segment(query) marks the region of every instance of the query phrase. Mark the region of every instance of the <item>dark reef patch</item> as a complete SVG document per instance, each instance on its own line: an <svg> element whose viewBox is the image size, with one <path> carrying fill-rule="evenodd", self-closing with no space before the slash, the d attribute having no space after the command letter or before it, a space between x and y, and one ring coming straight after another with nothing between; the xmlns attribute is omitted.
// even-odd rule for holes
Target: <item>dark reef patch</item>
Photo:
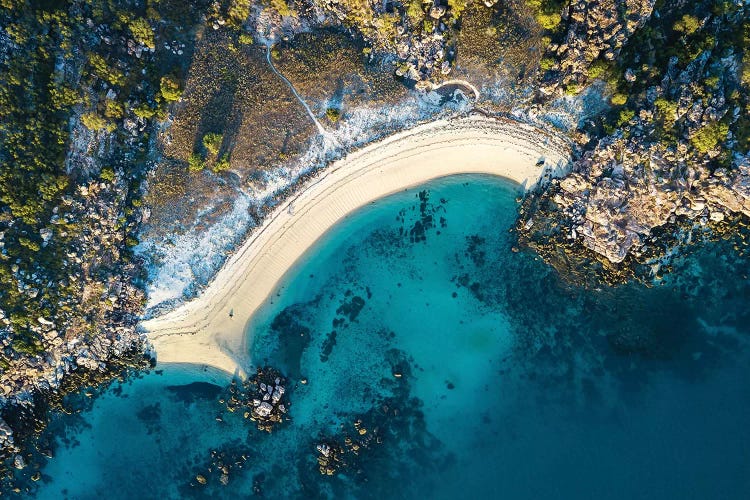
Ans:
<svg viewBox="0 0 750 500"><path fill-rule="evenodd" d="M439 216L438 224L441 229L447 227L447 220L445 217L447 200L442 197L437 205L430 202L430 190L421 190L415 195L418 200L418 204L412 206L408 209L403 209L399 211L396 220L401 223L398 232L399 236L407 238L409 243L426 243L429 232L437 228L436 220ZM441 231L437 230L435 234L439 235ZM438 216L439 213L443 214Z"/></svg>
<svg viewBox="0 0 750 500"><path fill-rule="evenodd" d="M307 314L306 308L309 304L294 304L281 311L273 320L271 324L271 330L278 339L278 352L282 368L288 373L291 378L298 380L302 377L300 365L302 355L309 345L311 338L311 331L304 321Z"/></svg>
<svg viewBox="0 0 750 500"><path fill-rule="evenodd" d="M222 387L208 382L195 382L185 385L175 385L167 386L166 390L172 395L174 399L188 405L193 403L198 400L211 400L216 399L222 390Z"/></svg>
<svg viewBox="0 0 750 500"><path fill-rule="evenodd" d="M336 338L337 334L335 330L328 333L325 340L322 345L320 357L321 362L327 362L336 344Z"/></svg>
<svg viewBox="0 0 750 500"><path fill-rule="evenodd" d="M365 300L361 297L357 296L353 296L350 301L346 301L336 310L336 314L346 316L350 322L354 322L357 318L365 304Z"/></svg>
<svg viewBox="0 0 750 500"><path fill-rule="evenodd" d="M149 435L159 430L161 418L161 406L159 402L142 407L136 414L137 417L148 430Z"/></svg>

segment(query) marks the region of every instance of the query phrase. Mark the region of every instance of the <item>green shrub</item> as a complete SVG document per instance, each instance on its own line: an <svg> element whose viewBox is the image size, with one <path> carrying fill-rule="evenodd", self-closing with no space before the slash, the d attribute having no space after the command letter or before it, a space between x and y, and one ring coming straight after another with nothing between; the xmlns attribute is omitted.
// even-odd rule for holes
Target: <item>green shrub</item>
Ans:
<svg viewBox="0 0 750 500"><path fill-rule="evenodd" d="M540 60L540 67L543 71L547 71L552 69L555 65L555 63L556 63L554 59L550 57L545 57Z"/></svg>
<svg viewBox="0 0 750 500"><path fill-rule="evenodd" d="M675 22L673 29L675 31L690 35L696 32L700 27L700 20L694 16L689 14L685 14L681 19Z"/></svg>
<svg viewBox="0 0 750 500"><path fill-rule="evenodd" d="M22 236L18 238L19 245L20 244L24 247L34 252L38 252L41 249L39 244L36 242L28 238Z"/></svg>
<svg viewBox="0 0 750 500"><path fill-rule="evenodd" d="M81 116L81 121L89 130L96 131L106 129L110 132L113 128L106 120L97 114L89 112L91 113L86 113Z"/></svg>
<svg viewBox="0 0 750 500"><path fill-rule="evenodd" d="M526 5L532 10L537 21L542 28L552 31L556 29L561 23L561 13L563 6L566 2L559 0L525 0Z"/></svg>
<svg viewBox="0 0 750 500"><path fill-rule="evenodd" d="M713 89L717 88L719 84L719 77L717 76L710 76L705 79L705 85Z"/></svg>
<svg viewBox="0 0 750 500"><path fill-rule="evenodd" d="M289 7L286 0L270 0L271 7L275 10L282 16L296 16L296 12Z"/></svg>
<svg viewBox="0 0 750 500"><path fill-rule="evenodd" d="M620 111L620 112L617 123L618 126L623 126L623 125L628 123L635 116L635 112L632 110L628 109L624 109Z"/></svg>
<svg viewBox="0 0 750 500"><path fill-rule="evenodd" d="M720 143L726 140L729 131L729 127L727 124L719 122L715 122L704 126L697 131L690 140L694 147L700 152L705 154L714 149Z"/></svg>
<svg viewBox="0 0 750 500"><path fill-rule="evenodd" d="M421 0L410 0L406 7L406 14L410 21L413 26L418 26L421 21L424 17L424 13Z"/></svg>
<svg viewBox="0 0 750 500"><path fill-rule="evenodd" d="M329 107L326 111L326 117L332 122L337 122L339 119L341 114L339 109L331 107Z"/></svg>
<svg viewBox="0 0 750 500"><path fill-rule="evenodd" d="M610 64L605 61L601 60L595 60L591 65L588 70L588 75L590 79L597 79L601 78L608 72L610 68Z"/></svg>
<svg viewBox="0 0 750 500"><path fill-rule="evenodd" d="M222 172L228 170L230 167L229 154L224 154L215 164L212 168L212 171L216 173Z"/></svg>
<svg viewBox="0 0 750 500"><path fill-rule="evenodd" d="M655 100L655 106L664 120L665 124L671 128L673 126L676 119L677 107L677 103L670 101L667 99L662 97Z"/></svg>
<svg viewBox="0 0 750 500"><path fill-rule="evenodd" d="M182 94L179 83L174 77L168 75L161 78L160 83L160 92L163 98L168 102L173 102L179 100Z"/></svg>
<svg viewBox="0 0 750 500"><path fill-rule="evenodd" d="M147 104L141 104L136 107L133 110L134 115L140 118L145 119L149 119L156 115L156 111Z"/></svg>
<svg viewBox="0 0 750 500"><path fill-rule="evenodd" d="M113 100L107 99L105 105L105 115L107 118L116 119L122 118L124 114L124 110L123 106L120 102Z"/></svg>
<svg viewBox="0 0 750 500"><path fill-rule="evenodd" d="M97 77L106 81L111 85L121 85L124 81L124 76L122 72L115 68L110 68L106 60L100 55L92 52L89 56L89 64L92 69L92 73Z"/></svg>
<svg viewBox="0 0 750 500"><path fill-rule="evenodd" d="M549 30L553 30L558 27L561 21L561 15L556 12L550 13L540 13L535 16L538 22L544 29Z"/></svg>
<svg viewBox="0 0 750 500"><path fill-rule="evenodd" d="M128 27L134 39L139 43L151 49L155 48L154 36L153 31L148 21L143 18L138 18L133 20L129 23Z"/></svg>
<svg viewBox="0 0 750 500"><path fill-rule="evenodd" d="M201 171L205 168L205 164L204 160L199 153L194 153L189 156L188 162L188 168L190 172L196 172Z"/></svg>
<svg viewBox="0 0 750 500"><path fill-rule="evenodd" d="M218 133L208 133L204 135L202 140L202 144L211 157L215 157L218 153L222 143L223 139L223 135Z"/></svg>
<svg viewBox="0 0 750 500"><path fill-rule="evenodd" d="M12 348L17 352L31 356L35 356L40 353L44 351L43 345L36 339L32 339L20 337L15 337L12 342Z"/></svg>
<svg viewBox="0 0 750 500"><path fill-rule="evenodd" d="M63 84L50 83L49 94L51 103L56 110L63 110L81 102L81 98L76 90L66 87Z"/></svg>
<svg viewBox="0 0 750 500"><path fill-rule="evenodd" d="M243 24L249 15L250 5L250 0L232 0L232 1L227 12L229 19L231 25L239 27Z"/></svg>
<svg viewBox="0 0 750 500"><path fill-rule="evenodd" d="M610 101L613 105L618 106L624 105L627 101L627 95L620 93L616 93L611 97Z"/></svg>
<svg viewBox="0 0 750 500"><path fill-rule="evenodd" d="M115 178L115 174L112 168L106 167L101 170L99 178L105 181L111 183L113 182Z"/></svg>
<svg viewBox="0 0 750 500"><path fill-rule="evenodd" d="M447 0L448 5L451 17L455 20L459 19L461 15L466 8L468 4L468 0Z"/></svg>

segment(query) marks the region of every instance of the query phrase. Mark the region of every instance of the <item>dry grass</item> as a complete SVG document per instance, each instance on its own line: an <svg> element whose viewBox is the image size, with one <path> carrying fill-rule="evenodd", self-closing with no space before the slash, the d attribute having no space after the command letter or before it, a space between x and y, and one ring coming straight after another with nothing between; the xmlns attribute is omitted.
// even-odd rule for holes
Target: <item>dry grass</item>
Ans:
<svg viewBox="0 0 750 500"><path fill-rule="evenodd" d="M478 86L495 82L508 82L509 90L520 90L526 85L533 85L543 50L540 30L530 13L514 2L501 2L492 8L488 8L478 3L473 3L464 13L456 42L457 59L453 77L466 79Z"/></svg>
<svg viewBox="0 0 750 500"><path fill-rule="evenodd" d="M183 224L207 223L230 208L238 183L244 184L260 172L299 158L307 150L310 140L318 131L285 83L272 72L266 61L265 46L241 45L230 30L207 30L199 32L182 99L174 109L174 121L161 138L163 157L152 178L146 202L151 209L151 218L144 232L149 237L184 231ZM316 34L303 34L275 48L277 68L291 81L321 119L325 119L326 108L331 104L345 112L347 107L396 100L405 97L408 91L392 77L391 67L382 68L367 64L359 46L345 35L326 31ZM188 172L187 161L191 154L200 150L203 136L212 132L224 135L218 155L230 154L230 171L220 174ZM216 206L214 210L197 220L198 212L209 206Z"/></svg>
<svg viewBox="0 0 750 500"><path fill-rule="evenodd" d="M316 113L323 118L330 102L346 114L347 108L366 105L380 105L394 102L407 97L408 91L393 75L393 66L368 63L368 57L362 53L363 45L359 44L344 34L333 31L320 31L315 33L300 34L290 41L277 45L278 58L275 62L278 69L293 83L300 94L304 96Z"/></svg>
<svg viewBox="0 0 750 500"><path fill-rule="evenodd" d="M295 154L314 132L314 127L285 84L271 71L266 62L264 48L256 45L240 45L229 32L207 30L204 37L199 43L189 71L182 103L176 109L174 122L169 131L171 142L164 147L166 157L184 162L199 145L204 135L210 132L223 133L224 139L218 155L230 153L231 168L243 174L279 162L278 153Z"/></svg>
<svg viewBox="0 0 750 500"><path fill-rule="evenodd" d="M240 45L228 30L207 30L199 36L186 81L182 100L174 109L174 121L162 137L163 159L152 178L147 203L152 211L149 230L181 232L182 221L194 222L198 211L211 204L218 207L210 214L204 214L202 221L207 223L228 208L235 192L234 184L243 183L255 173L272 167L303 153L316 129L288 88L267 66L264 47ZM224 135L218 156L229 154L231 171L217 175L206 172L188 173L187 160L194 151L200 150L203 136L211 131Z"/></svg>

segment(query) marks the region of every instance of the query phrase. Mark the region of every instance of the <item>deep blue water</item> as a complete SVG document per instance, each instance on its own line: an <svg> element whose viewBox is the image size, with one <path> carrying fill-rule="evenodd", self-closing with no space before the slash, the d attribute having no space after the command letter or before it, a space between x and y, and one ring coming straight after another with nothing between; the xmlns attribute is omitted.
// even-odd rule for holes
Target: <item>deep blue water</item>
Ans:
<svg viewBox="0 0 750 500"><path fill-rule="evenodd" d="M514 252L511 228L516 216L516 187L505 181L476 175L444 179L388 197L352 215L323 238L291 272L251 324L253 364L274 366L288 377L289 418L270 433L259 431L240 411L230 412L218 401L227 399L227 378L188 367L169 366L115 386L93 400L79 395L87 410L56 418L46 438L56 441L55 458L43 464L42 477L30 493L40 498L152 498L264 496L268 497L455 498L750 498L750 321L748 263L737 258L729 245L707 243L676 263L674 273L651 287L640 285L588 290L570 286L531 252ZM330 477L319 473L317 443L337 443L348 449L346 438L360 449L344 453L345 465Z"/></svg>

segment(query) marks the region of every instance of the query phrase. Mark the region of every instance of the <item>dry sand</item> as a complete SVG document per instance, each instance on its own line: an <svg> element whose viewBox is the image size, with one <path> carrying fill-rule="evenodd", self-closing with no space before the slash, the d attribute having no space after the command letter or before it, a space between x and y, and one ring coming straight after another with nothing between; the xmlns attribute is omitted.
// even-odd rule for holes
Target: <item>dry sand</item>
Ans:
<svg viewBox="0 0 750 500"><path fill-rule="evenodd" d="M158 363L187 363L209 367L244 376L249 364L248 355L253 333L246 331L250 318L276 288L279 281L309 247L334 225L356 209L387 195L438 178L456 174L479 173L501 176L519 183L522 189L531 189L544 175L558 176L568 170L570 150L566 142L541 130L510 120L493 120L477 116L433 122L397 134L352 153L330 165L274 210L225 264L201 295L170 312L142 323L154 347Z"/></svg>

